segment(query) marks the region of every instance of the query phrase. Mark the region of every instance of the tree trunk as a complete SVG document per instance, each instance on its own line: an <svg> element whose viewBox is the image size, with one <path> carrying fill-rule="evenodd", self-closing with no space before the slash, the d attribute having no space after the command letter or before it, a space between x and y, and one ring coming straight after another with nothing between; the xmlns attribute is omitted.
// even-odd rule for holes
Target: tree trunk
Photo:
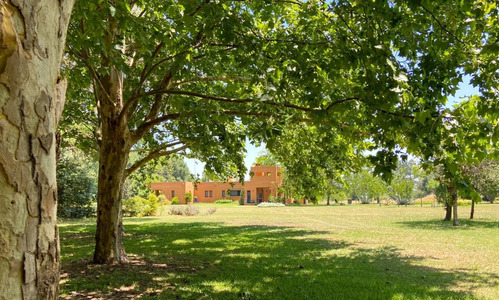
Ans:
<svg viewBox="0 0 500 300"><path fill-rule="evenodd" d="M327 197L327 205L330 205L330 194L328 194Z"/></svg>
<svg viewBox="0 0 500 300"><path fill-rule="evenodd" d="M473 219L474 217L474 210L475 206L475 202L472 198L472 202L470 214L470 219Z"/></svg>
<svg viewBox="0 0 500 300"><path fill-rule="evenodd" d="M0 196L0 299L58 299L59 267L59 240L56 219L57 205L56 160L55 138L57 126L64 103L66 81L59 80L59 72L69 18L73 4L73 0L65 1L10 1L0 0Z"/></svg>
<svg viewBox="0 0 500 300"><path fill-rule="evenodd" d="M123 107L122 94L123 74L111 67L110 74L102 78L102 88L98 94L100 108L100 127L101 137L99 155L99 166L98 185L96 242L93 262L100 264L124 263L128 261L123 245L123 229L121 207L122 193L129 152L132 144L126 118L120 118L120 112Z"/></svg>
<svg viewBox="0 0 500 300"><path fill-rule="evenodd" d="M450 195L451 193L453 212L453 226L459 226L458 213L458 198L457 191L454 187L450 187L449 189Z"/></svg>
<svg viewBox="0 0 500 300"><path fill-rule="evenodd" d="M445 221L451 221L452 211L452 207L451 205L447 203L445 208L446 212L446 214L444 220Z"/></svg>
<svg viewBox="0 0 500 300"><path fill-rule="evenodd" d="M98 186L97 228L96 235L96 242L94 256L94 262L100 264L104 264L123 263L128 261L123 245L123 231L121 207L122 193L122 189L124 180L125 168L127 163L128 153L122 150L120 145L114 143L115 140L110 140L101 146L100 152Z"/></svg>

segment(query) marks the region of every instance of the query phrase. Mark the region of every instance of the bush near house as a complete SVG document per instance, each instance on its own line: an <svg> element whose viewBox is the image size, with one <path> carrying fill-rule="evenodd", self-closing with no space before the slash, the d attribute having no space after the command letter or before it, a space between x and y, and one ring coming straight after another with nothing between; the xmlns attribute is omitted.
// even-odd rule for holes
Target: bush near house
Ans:
<svg viewBox="0 0 500 300"><path fill-rule="evenodd" d="M275 203L279 203L286 204L286 199L285 197L275 196L277 197L271 196L269 196L269 202Z"/></svg>
<svg viewBox="0 0 500 300"><path fill-rule="evenodd" d="M147 200L139 196L135 196L123 200L122 206L122 210L123 216L128 217L142 216L143 214L144 206L146 205L147 201Z"/></svg>
<svg viewBox="0 0 500 300"><path fill-rule="evenodd" d="M176 196L171 199L171 204L174 205L178 205L180 202L178 197Z"/></svg>
<svg viewBox="0 0 500 300"><path fill-rule="evenodd" d="M285 205L281 203L273 203L267 202L263 202L259 204L258 203L257 207L284 207Z"/></svg>
<svg viewBox="0 0 500 300"><path fill-rule="evenodd" d="M174 215L193 216L197 215L200 213L199 209L190 205L186 206L171 206L169 210L169 214Z"/></svg>
<svg viewBox="0 0 500 300"><path fill-rule="evenodd" d="M185 198L186 204L190 204L192 202L193 198L193 196L191 192L189 192L185 194Z"/></svg>
<svg viewBox="0 0 500 300"><path fill-rule="evenodd" d="M159 195L158 197L158 201L160 205L170 205L171 203L171 202L167 197L163 195Z"/></svg>
<svg viewBox="0 0 500 300"><path fill-rule="evenodd" d="M157 215L158 209L160 205L159 201L157 196L153 194L149 194L147 199L137 196L131 197L123 200L122 207L122 212L125 217L136 217L149 216L153 216Z"/></svg>
<svg viewBox="0 0 500 300"><path fill-rule="evenodd" d="M230 199L219 199L215 201L215 204L232 204L233 201Z"/></svg>
<svg viewBox="0 0 500 300"><path fill-rule="evenodd" d="M217 209L215 208L212 208L208 209L206 213L207 215L211 215L215 213Z"/></svg>
<svg viewBox="0 0 500 300"><path fill-rule="evenodd" d="M160 204L159 201L158 197L154 194L149 194L148 197L146 205L144 208L143 216L153 216L157 215L158 209Z"/></svg>

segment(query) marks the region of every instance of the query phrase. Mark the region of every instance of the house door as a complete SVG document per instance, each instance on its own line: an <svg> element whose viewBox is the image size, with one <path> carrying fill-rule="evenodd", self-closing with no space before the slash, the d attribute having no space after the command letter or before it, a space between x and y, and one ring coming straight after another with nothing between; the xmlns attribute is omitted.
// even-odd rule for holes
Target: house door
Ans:
<svg viewBox="0 0 500 300"><path fill-rule="evenodd" d="M264 202L269 202L269 197L271 194L271 190L267 188L263 189L263 197L262 197Z"/></svg>
<svg viewBox="0 0 500 300"><path fill-rule="evenodd" d="M251 201L251 192L249 189L247 192L247 203L250 203Z"/></svg>
<svg viewBox="0 0 500 300"><path fill-rule="evenodd" d="M263 201L263 189L261 188L259 188L255 191L257 191L257 196L256 194L257 202L258 203L264 202Z"/></svg>

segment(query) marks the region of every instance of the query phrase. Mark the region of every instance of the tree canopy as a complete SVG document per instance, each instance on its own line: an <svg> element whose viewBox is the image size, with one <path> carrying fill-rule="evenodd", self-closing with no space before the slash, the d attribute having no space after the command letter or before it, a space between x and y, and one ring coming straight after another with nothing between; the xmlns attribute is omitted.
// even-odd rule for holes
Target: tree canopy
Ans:
<svg viewBox="0 0 500 300"><path fill-rule="evenodd" d="M79 103L67 110L69 115L76 106L83 107L95 128L99 125L95 96L102 84L99 74L107 74L112 67L124 73L122 116L128 116L129 127L137 139L144 137L154 150L160 143L175 137L189 144L190 150L218 171L226 170L220 158L227 157L241 166L244 134L271 143L291 123L315 120L328 123L319 132L335 129L339 136L354 135L372 139L373 146L386 150L372 160L384 166L377 170L395 169L394 148L401 142L398 128L404 129L409 138L406 142L411 150L433 142L436 129L446 115L444 107L448 95L453 94L466 73L474 75L471 83L480 87L482 101L478 101L480 114L491 114L492 130L498 130L494 112L499 110L495 92L497 69L495 65L498 39L496 5L485 2L469 1L461 2L401 1L387 2L341 1L329 4L321 2L211 2L184 1L116 3L92 1L76 7L68 46L76 64L71 66L71 77L76 78L72 96ZM434 150L429 148L425 154L432 154Z"/></svg>

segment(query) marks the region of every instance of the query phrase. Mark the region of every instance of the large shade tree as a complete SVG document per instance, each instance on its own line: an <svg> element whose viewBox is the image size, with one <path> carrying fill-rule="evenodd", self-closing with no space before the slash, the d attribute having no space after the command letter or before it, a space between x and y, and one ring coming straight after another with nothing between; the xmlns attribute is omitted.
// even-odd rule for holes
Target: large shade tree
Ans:
<svg viewBox="0 0 500 300"><path fill-rule="evenodd" d="M190 154L206 161L209 169L217 172L224 171L228 162L239 169L242 176L245 135L278 149L287 143L300 154L308 155L309 166L320 168L314 174L333 172L333 166L350 165L348 158L369 146L380 151L372 157L376 173L388 173L397 166L397 145L401 144L423 155L433 154L428 144L440 144L440 137L433 134L443 126L442 110L448 95L454 93L465 74L471 74L485 101L479 113L486 113L499 107L493 89L496 85L496 60L498 37L495 27L498 23L496 4L485 1L334 1L330 3L319 1L94 1L78 2L70 29L68 69L73 80L68 116L83 112L99 151L99 179L96 245L94 259L97 263L121 262L127 260L122 242L121 207L122 187L126 176L148 160L188 149ZM142 158L133 165L127 163L131 149L142 152ZM306 156L289 157L298 172L306 172L296 162Z"/></svg>
<svg viewBox="0 0 500 300"><path fill-rule="evenodd" d="M0 200L0 299L56 299L58 295L59 267L59 240L56 219L57 190L56 183L56 130L63 106L66 82L58 76L63 53L66 33L73 1L14 1L0 1Z"/></svg>

